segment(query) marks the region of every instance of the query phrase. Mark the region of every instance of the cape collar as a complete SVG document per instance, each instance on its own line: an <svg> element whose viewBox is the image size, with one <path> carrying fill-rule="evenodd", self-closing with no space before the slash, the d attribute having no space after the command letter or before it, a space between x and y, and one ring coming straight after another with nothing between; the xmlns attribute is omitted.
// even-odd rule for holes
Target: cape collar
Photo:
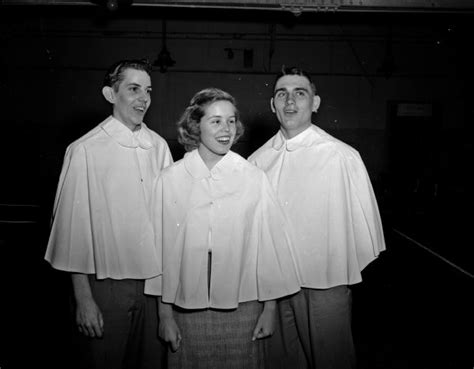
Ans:
<svg viewBox="0 0 474 369"><path fill-rule="evenodd" d="M133 132L122 123L118 120L112 116L110 116L101 124L101 128L111 137L118 143L122 146L129 148L135 148L140 147L146 150L150 149L153 147L151 134L149 130L143 122L139 131Z"/></svg>
<svg viewBox="0 0 474 369"><path fill-rule="evenodd" d="M273 140L272 146L275 150L279 151L285 149L288 151L294 151L300 148L309 147L319 138L321 137L323 131L314 125L312 125L294 137L290 139L286 139L281 130L276 134Z"/></svg>
<svg viewBox="0 0 474 369"><path fill-rule="evenodd" d="M238 155L231 151L229 151L210 171L202 159L197 149L193 150L193 151L186 153L183 159L185 167L189 174L196 179L211 178L217 180L223 179L227 174L231 174L232 171L236 170L239 164Z"/></svg>

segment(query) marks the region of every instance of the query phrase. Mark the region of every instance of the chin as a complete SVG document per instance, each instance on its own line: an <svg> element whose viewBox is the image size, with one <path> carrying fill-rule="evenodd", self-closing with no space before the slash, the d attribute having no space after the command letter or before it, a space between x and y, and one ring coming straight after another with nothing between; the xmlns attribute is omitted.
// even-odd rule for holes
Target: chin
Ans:
<svg viewBox="0 0 474 369"><path fill-rule="evenodd" d="M285 125L291 127L289 126L293 126L297 123L292 119L285 119L283 120L284 124Z"/></svg>
<svg viewBox="0 0 474 369"><path fill-rule="evenodd" d="M226 149L221 149L217 151L216 151L218 155L224 156L225 155L229 152L230 148Z"/></svg>

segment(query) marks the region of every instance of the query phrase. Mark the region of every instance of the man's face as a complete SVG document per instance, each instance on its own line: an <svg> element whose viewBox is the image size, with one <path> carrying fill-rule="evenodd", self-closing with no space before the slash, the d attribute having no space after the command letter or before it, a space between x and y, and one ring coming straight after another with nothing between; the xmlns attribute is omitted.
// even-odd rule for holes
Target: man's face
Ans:
<svg viewBox="0 0 474 369"><path fill-rule="evenodd" d="M141 70L129 69L124 70L124 78L120 83L117 91L113 88L111 89L113 108L113 116L124 124L133 131L139 128L148 109L151 103L151 79L147 72Z"/></svg>
<svg viewBox="0 0 474 369"><path fill-rule="evenodd" d="M299 134L311 125L311 118L312 112L316 112L320 102L319 96L315 96L312 89L309 81L306 77L297 75L285 75L278 80L275 86L274 96L271 100L271 109L276 115L281 125L282 131L286 138L291 138Z"/></svg>

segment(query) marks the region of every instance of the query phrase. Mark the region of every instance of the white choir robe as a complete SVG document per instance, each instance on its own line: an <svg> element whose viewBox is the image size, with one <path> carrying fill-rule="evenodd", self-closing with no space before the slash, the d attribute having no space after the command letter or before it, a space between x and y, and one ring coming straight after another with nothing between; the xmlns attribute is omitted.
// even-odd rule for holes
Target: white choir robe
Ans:
<svg viewBox="0 0 474 369"><path fill-rule="evenodd" d="M311 126L296 136L287 140L280 131L249 157L249 161L265 171L277 195L289 222L299 275L302 279L302 287L321 289L329 288L340 285L350 285L362 281L361 271L385 249L382 224L376 200L368 174L359 154L355 149L333 137L315 125Z"/></svg>
<svg viewBox="0 0 474 369"><path fill-rule="evenodd" d="M297 292L300 287L288 234L286 220L264 172L251 164L231 150L209 171L198 152L194 150L186 154L184 158L163 171L155 186L153 203L156 244L156 253L162 256L163 274L145 282L145 293L162 296L162 301L188 309L210 308L227 309L236 308L239 302L270 300ZM208 252L212 252L210 287L208 294Z"/></svg>
<svg viewBox="0 0 474 369"><path fill-rule="evenodd" d="M143 124L139 131L133 132L112 116L107 119L68 147L65 156L59 182L54 205L52 227L45 258L53 267L64 271L96 275L98 279L110 278L117 279L144 279L156 276L161 272L155 247L149 207L153 182L163 168L173 161L166 141Z"/></svg>

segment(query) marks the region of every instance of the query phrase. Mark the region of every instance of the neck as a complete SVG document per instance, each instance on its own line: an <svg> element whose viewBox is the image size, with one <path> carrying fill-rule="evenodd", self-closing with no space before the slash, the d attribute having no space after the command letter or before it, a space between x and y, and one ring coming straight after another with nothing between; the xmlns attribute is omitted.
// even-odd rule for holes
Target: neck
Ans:
<svg viewBox="0 0 474 369"><path fill-rule="evenodd" d="M122 124L123 124L133 132L135 132L141 129L141 124L136 124L138 125L132 124L126 124L122 122Z"/></svg>
<svg viewBox="0 0 474 369"><path fill-rule="evenodd" d="M282 126L284 125L281 125L281 130L283 135L286 139L290 139L298 135L307 129L311 126L311 124L310 122L307 126L301 127L297 129L289 129Z"/></svg>
<svg viewBox="0 0 474 369"><path fill-rule="evenodd" d="M225 154L223 155L217 154L211 151L201 144L198 148L198 152L202 159L205 164L208 168L210 170L222 159Z"/></svg>
<svg viewBox="0 0 474 369"><path fill-rule="evenodd" d="M118 117L116 115L112 114L113 117L121 123L128 128L133 132L140 130L141 126L141 123L139 124L126 123Z"/></svg>

